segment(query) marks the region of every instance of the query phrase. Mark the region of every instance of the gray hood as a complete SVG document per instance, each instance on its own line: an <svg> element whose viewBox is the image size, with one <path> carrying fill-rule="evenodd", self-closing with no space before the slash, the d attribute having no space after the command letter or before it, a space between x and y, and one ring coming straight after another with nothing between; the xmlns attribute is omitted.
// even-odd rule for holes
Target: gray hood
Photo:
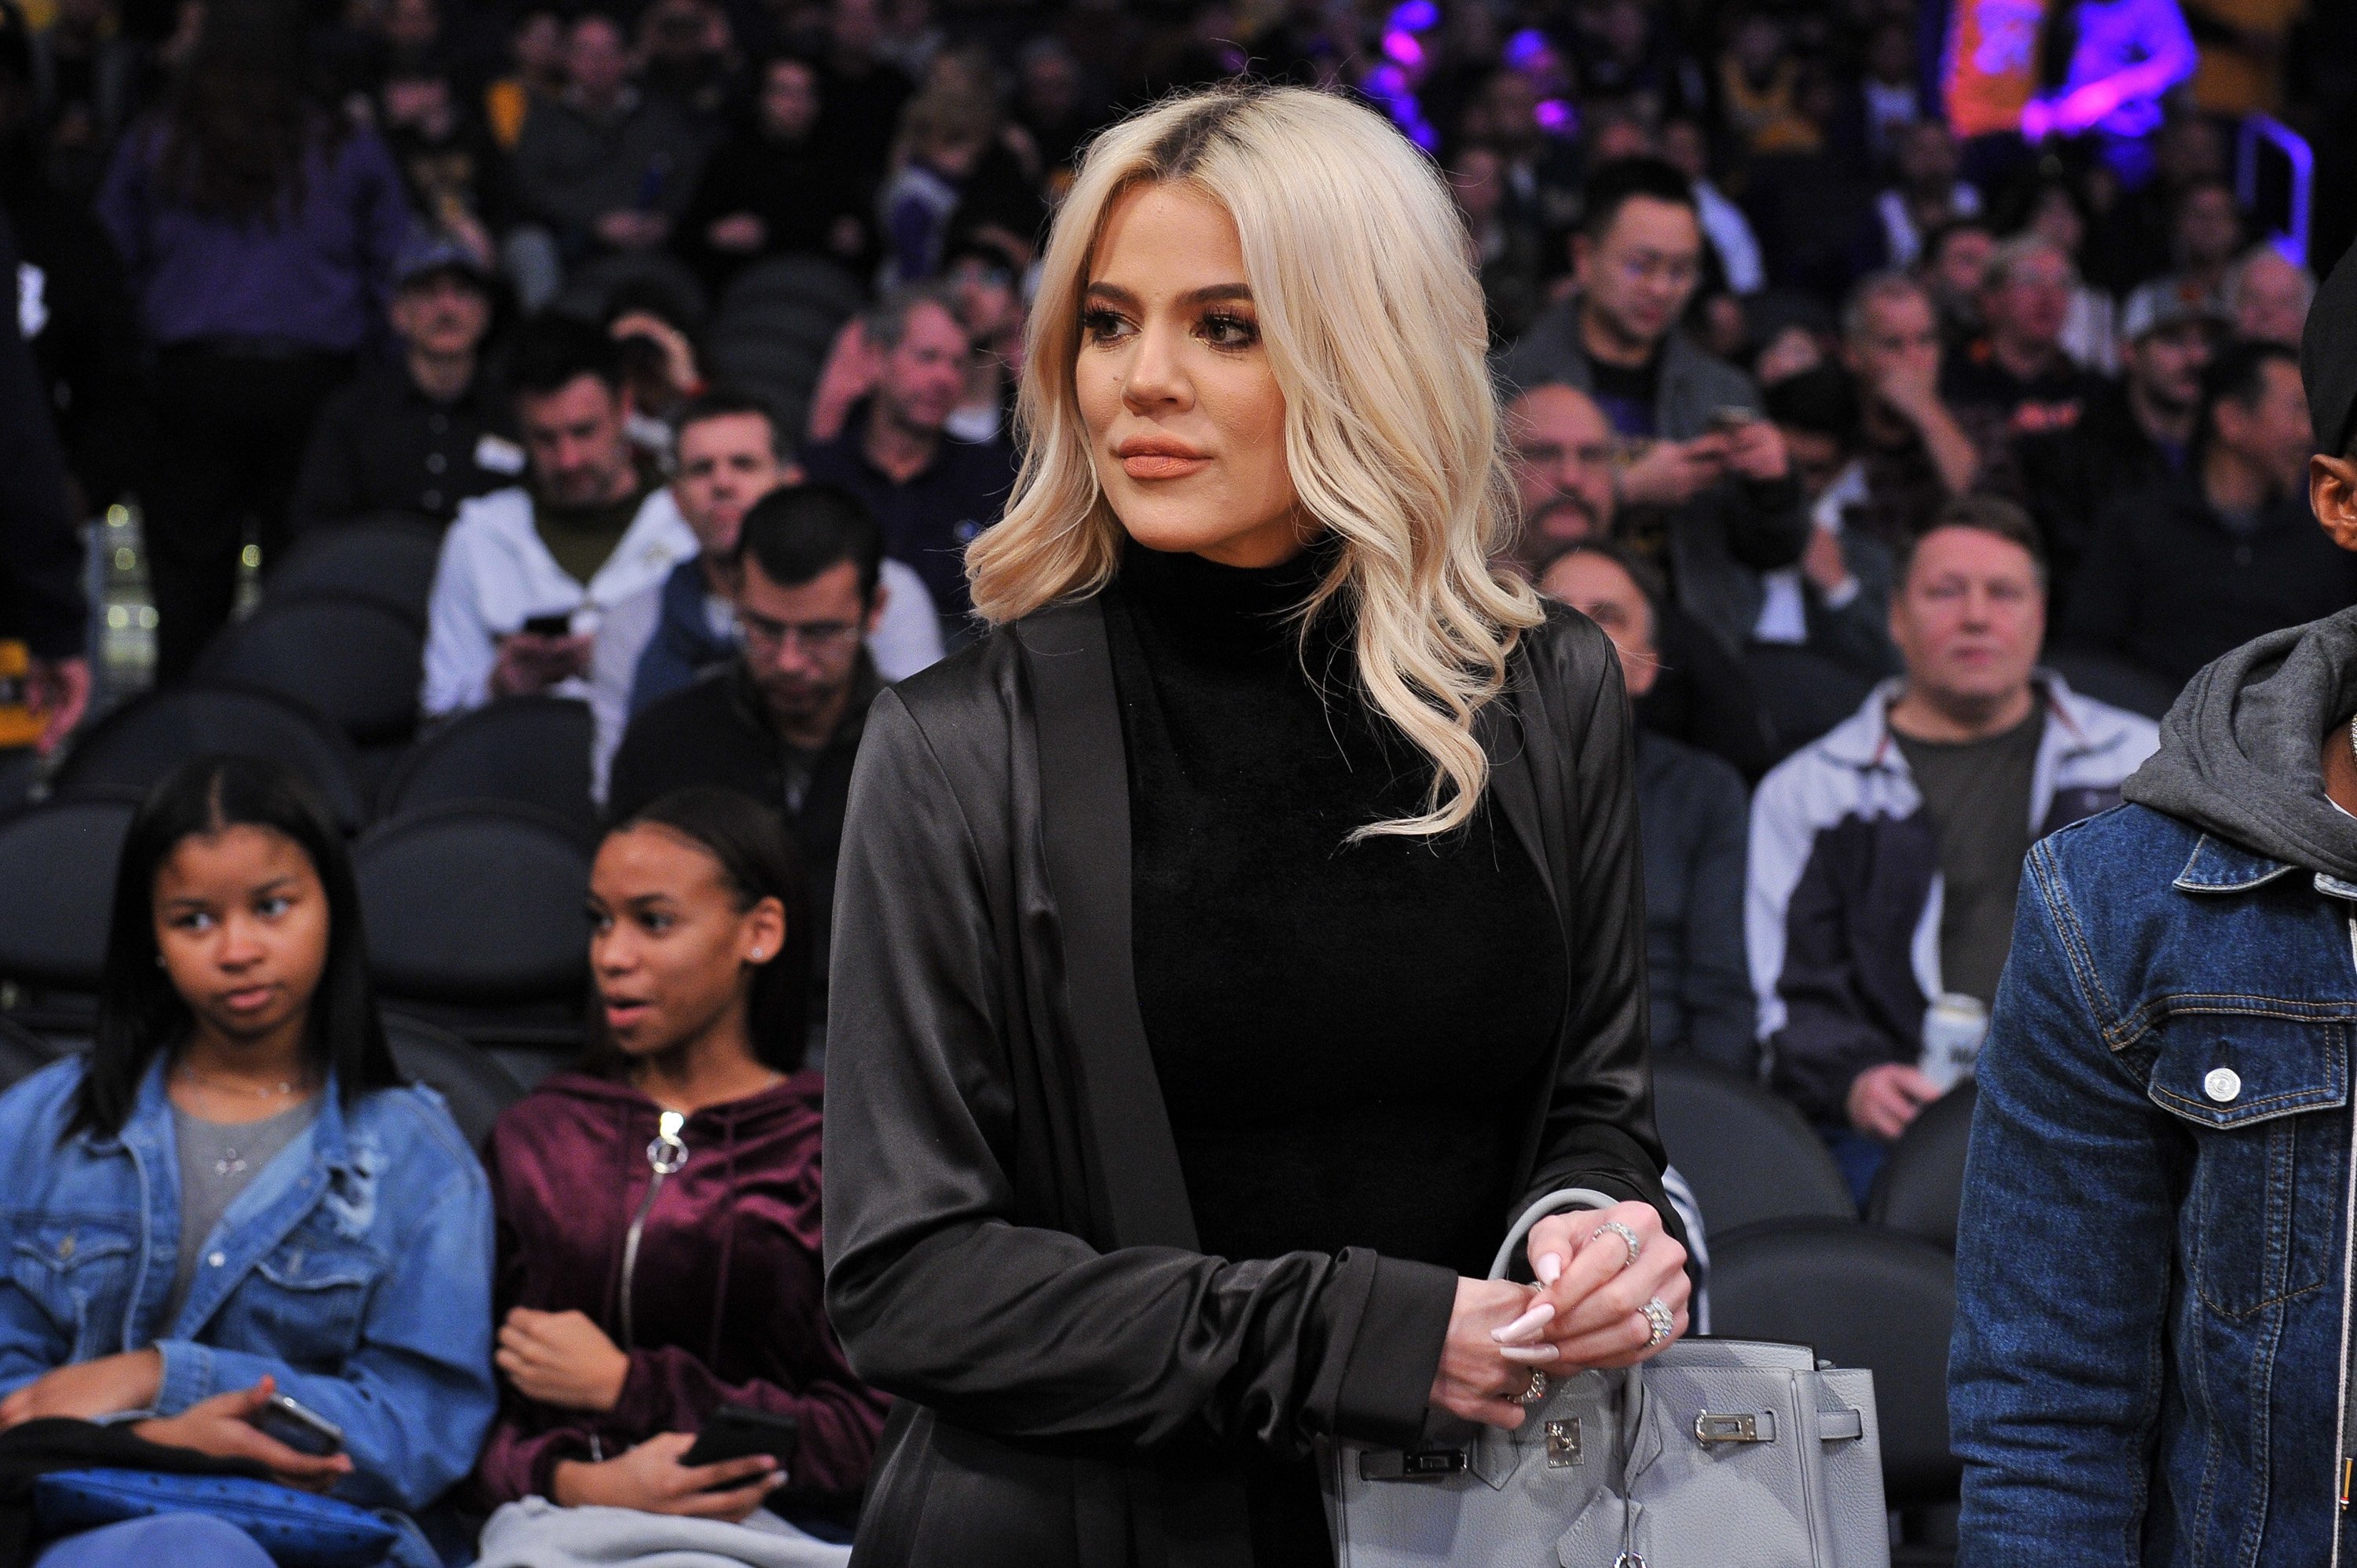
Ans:
<svg viewBox="0 0 2357 1568"><path fill-rule="evenodd" d="M2272 858L2357 883L2357 822L2336 809L2323 794L2319 747L2328 731L2357 711L2357 607L2307 624L2262 636L2222 656L2198 672L2162 720L2159 750L2125 782L2124 799L2171 815Z"/></svg>

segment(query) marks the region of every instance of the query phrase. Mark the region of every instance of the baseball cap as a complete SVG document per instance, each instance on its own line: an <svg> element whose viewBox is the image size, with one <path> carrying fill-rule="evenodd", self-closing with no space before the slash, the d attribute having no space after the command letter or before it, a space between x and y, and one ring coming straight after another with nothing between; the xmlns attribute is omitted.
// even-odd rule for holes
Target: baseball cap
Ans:
<svg viewBox="0 0 2357 1568"><path fill-rule="evenodd" d="M2357 413L2357 246L2342 254L2314 298L2304 330L2300 353L2301 372L2309 405L2316 452L2337 457L2347 452L2353 417Z"/></svg>
<svg viewBox="0 0 2357 1568"><path fill-rule="evenodd" d="M395 287L403 287L430 274L447 270L459 272L481 286L488 286L491 279L488 271L469 249L448 235L430 231L414 233L397 253L393 271Z"/></svg>
<svg viewBox="0 0 2357 1568"><path fill-rule="evenodd" d="M2120 340L2133 343L2152 333L2189 323L2222 323L2223 318L2205 296L2186 293L2165 279L2142 285L2131 293L2123 308L2119 330Z"/></svg>

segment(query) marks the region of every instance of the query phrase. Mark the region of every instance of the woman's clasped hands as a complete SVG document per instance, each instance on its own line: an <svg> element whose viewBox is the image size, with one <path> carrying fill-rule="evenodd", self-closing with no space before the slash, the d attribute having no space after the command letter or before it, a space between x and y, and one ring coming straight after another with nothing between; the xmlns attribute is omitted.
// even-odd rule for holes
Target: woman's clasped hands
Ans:
<svg viewBox="0 0 2357 1568"><path fill-rule="evenodd" d="M1512 1430L1524 1420L1524 1405L1544 1392L1546 1378L1567 1376L1585 1369L1624 1368L1649 1359L1687 1330L1690 1291L1684 1247L1664 1231L1658 1211L1646 1203L1624 1202L1607 1209L1569 1211L1541 1219L1528 1237L1527 1253L1537 1284L1461 1278L1429 1402L1464 1419Z"/></svg>

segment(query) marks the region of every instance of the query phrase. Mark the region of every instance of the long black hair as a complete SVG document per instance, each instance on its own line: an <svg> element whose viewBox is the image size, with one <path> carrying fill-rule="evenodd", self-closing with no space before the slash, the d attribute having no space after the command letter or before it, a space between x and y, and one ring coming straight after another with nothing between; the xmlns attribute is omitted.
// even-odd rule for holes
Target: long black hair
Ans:
<svg viewBox="0 0 2357 1568"><path fill-rule="evenodd" d="M748 1033L756 1060L780 1073L795 1071L805 1059L813 953L807 877L802 859L775 810L737 790L697 785L668 792L610 827L607 838L640 826L658 826L692 842L714 858L739 911L749 911L764 898L777 897L785 912L785 937L780 950L756 967L748 1003ZM609 1041L601 1044L591 1062L596 1069L617 1075L625 1065Z"/></svg>
<svg viewBox="0 0 2357 1568"><path fill-rule="evenodd" d="M318 107L309 89L305 20L296 0L208 0L198 37L166 114L158 168L159 185L169 199L204 216L275 224L303 202L306 159L315 147L328 148L340 137L339 123Z"/></svg>
<svg viewBox="0 0 2357 1568"><path fill-rule="evenodd" d="M154 890L161 866L184 841L246 825L280 833L306 852L325 892L329 924L326 965L309 1004L307 1044L314 1066L333 1071L347 1103L361 1091L400 1084L368 973L358 894L349 854L326 807L303 779L282 765L245 757L214 756L189 762L155 787L127 830L117 873L94 1046L68 1134L88 1130L116 1134L127 1119L145 1074L158 1053L184 1039L194 1025L190 1010L162 966L154 927Z"/></svg>

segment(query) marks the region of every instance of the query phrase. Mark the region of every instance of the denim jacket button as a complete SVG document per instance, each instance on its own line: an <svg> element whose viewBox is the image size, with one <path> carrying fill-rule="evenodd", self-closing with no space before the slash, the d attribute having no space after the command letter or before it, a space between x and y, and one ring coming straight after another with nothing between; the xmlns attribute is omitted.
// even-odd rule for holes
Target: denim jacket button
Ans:
<svg viewBox="0 0 2357 1568"><path fill-rule="evenodd" d="M2222 1104L2232 1102L2241 1093L2242 1082L2238 1074L2229 1068L2220 1067L2210 1071L2203 1079L2204 1091L2211 1100Z"/></svg>
<svg viewBox="0 0 2357 1568"><path fill-rule="evenodd" d="M224 1266L226 1262L226 1258L223 1252L217 1251L210 1254L207 1260L209 1266L218 1268Z"/></svg>

